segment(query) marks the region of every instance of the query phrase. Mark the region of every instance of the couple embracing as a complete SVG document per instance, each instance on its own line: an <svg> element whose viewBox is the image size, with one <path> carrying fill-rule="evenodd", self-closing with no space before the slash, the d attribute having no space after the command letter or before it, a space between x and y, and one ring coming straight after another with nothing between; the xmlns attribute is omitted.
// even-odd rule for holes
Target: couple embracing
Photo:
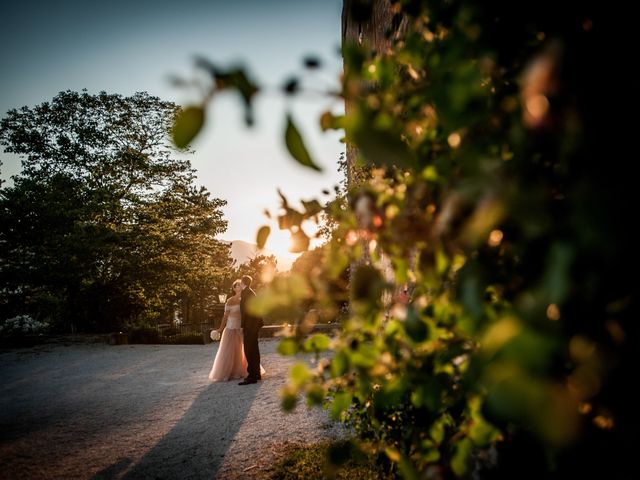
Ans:
<svg viewBox="0 0 640 480"><path fill-rule="evenodd" d="M247 304L256 294L251 288L252 278L246 274L241 280L236 280L233 284L233 295L226 302L224 315L219 330L221 334L220 344L209 377L212 381L226 381L241 378L245 379L238 385L246 385L256 383L260 380L265 371L260 364L260 355L258 343L258 335L264 321L248 312Z"/></svg>

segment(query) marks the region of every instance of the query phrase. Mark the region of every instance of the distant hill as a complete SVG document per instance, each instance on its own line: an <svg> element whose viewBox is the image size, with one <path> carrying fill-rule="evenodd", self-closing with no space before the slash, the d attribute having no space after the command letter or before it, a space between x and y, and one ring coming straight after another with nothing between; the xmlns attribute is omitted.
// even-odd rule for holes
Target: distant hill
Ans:
<svg viewBox="0 0 640 480"><path fill-rule="evenodd" d="M231 257L239 264L245 263L250 259L256 255L257 249L257 245L239 240L234 240L230 242L225 240L225 243L231 243ZM267 250L260 253L265 256L274 255L277 260L277 270L282 272L290 270L293 263L293 260L281 257Z"/></svg>

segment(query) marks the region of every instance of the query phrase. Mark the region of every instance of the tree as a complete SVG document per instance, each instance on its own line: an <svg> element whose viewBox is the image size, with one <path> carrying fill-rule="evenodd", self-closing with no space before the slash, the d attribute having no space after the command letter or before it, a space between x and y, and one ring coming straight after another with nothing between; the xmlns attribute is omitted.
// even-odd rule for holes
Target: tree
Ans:
<svg viewBox="0 0 640 480"><path fill-rule="evenodd" d="M0 190L0 243L3 247L0 262L3 317L18 313L31 313L40 318L47 318L58 328L77 327L83 329L106 330L127 324L150 321L162 315L171 318L176 303L204 308L210 287L226 275L231 266L228 248L215 238L227 228L220 209L226 202L214 198L204 189L193 186L194 175L188 161L174 158L175 152L168 139L169 130L179 110L175 105L144 93L128 97L103 93L96 95L66 91L56 96L51 103L9 111L0 124L0 142L7 152L23 155L23 170L14 180L14 185Z"/></svg>
<svg viewBox="0 0 640 480"><path fill-rule="evenodd" d="M255 254L249 261L239 265L235 273L236 279L240 278L244 275L249 275L253 278L252 287L254 289L260 289L268 283L268 279L272 278L275 274L277 266L277 260L275 255L265 255Z"/></svg>

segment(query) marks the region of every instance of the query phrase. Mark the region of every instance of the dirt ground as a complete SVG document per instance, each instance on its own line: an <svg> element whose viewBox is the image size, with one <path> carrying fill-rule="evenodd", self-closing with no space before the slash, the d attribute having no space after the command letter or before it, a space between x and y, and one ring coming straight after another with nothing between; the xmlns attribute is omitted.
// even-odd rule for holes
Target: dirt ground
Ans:
<svg viewBox="0 0 640 480"><path fill-rule="evenodd" d="M240 386L236 382L211 383L207 378L218 344L203 346L132 345L112 346L101 344L67 345L43 345L26 349L0 352L0 479L217 479L269 478L272 465L292 447L340 437L345 434L343 427L331 422L324 411L300 405L290 414L281 413L278 393L294 360L276 353L277 339L260 341L262 362L268 374L256 385Z"/></svg>

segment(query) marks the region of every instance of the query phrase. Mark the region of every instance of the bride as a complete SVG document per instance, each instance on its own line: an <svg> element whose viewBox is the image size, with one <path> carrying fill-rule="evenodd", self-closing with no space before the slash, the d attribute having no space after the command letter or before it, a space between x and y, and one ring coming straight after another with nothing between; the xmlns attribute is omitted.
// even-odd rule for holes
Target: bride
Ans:
<svg viewBox="0 0 640 480"><path fill-rule="evenodd" d="M221 337L219 346L209 377L213 381L226 381L236 379L245 378L248 373L247 369L248 365L243 346L243 335L241 325L241 309L240 305L241 295L243 289L241 280L236 280L233 284L232 289L234 293L226 302L224 315L219 330ZM264 374L264 370L261 365L261 373Z"/></svg>

